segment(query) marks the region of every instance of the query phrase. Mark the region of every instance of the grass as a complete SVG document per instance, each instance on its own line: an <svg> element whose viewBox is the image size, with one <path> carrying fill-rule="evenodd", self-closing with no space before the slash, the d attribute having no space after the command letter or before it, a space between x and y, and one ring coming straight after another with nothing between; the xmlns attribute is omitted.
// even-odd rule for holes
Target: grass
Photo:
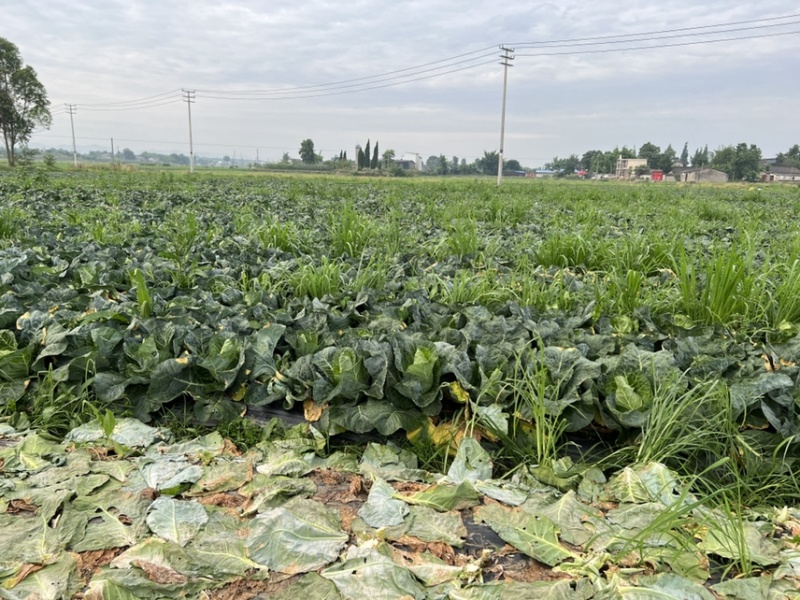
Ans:
<svg viewBox="0 0 800 600"><path fill-rule="evenodd" d="M293 292L295 296L321 299L326 296L336 295L343 286L342 268L339 262L323 257L318 264L302 264L288 276L288 286Z"/></svg>

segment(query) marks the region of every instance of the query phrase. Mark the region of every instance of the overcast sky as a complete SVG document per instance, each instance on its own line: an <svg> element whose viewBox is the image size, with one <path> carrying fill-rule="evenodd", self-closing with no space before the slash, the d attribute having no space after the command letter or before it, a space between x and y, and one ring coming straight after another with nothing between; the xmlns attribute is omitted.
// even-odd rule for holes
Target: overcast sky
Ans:
<svg viewBox="0 0 800 600"><path fill-rule="evenodd" d="M311 138L325 158L370 139L398 152L473 158L498 148L503 69L493 57L501 43L515 44L517 56L509 73L505 154L533 168L559 155L652 142L664 148L670 142L679 154L686 141L691 151L707 144L711 149L744 141L760 145L766 157L800 142L800 16L782 21L754 21L800 13L796 0L680 0L519 2L514 0L341 1L71 0L0 0L0 35L18 45L24 61L36 69L49 94L55 115L52 129L33 136L34 145L70 146L70 123L62 104L76 103L75 129L79 148L108 147L110 138L134 151L188 152L187 105L180 101L180 88L197 89L197 101L192 107L196 154L252 158L277 159L286 151L296 157L302 139ZM630 46L661 45L755 35L770 37L715 43L574 55L522 56L570 50L524 48L521 43L642 33L646 39ZM437 66L455 68L493 62L453 73L357 93L332 93L396 83L398 79L360 79L465 54L473 54L400 74L435 75L441 71L418 72ZM223 100L219 92L283 89L355 80L345 88L308 88L292 93L293 99ZM759 25L760 29L689 38L663 37L652 32L745 21L728 29ZM136 110L92 110L92 106L139 99L164 94L147 102L162 105ZM605 44L570 48L588 50L620 48Z"/></svg>

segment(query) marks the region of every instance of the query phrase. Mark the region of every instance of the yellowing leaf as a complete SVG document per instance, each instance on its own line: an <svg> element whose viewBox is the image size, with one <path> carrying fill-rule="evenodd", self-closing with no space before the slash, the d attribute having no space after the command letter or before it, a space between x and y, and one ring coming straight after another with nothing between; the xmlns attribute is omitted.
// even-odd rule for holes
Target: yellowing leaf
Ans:
<svg viewBox="0 0 800 600"><path fill-rule="evenodd" d="M450 391L456 401L462 404L466 404L470 398L469 393L463 388L459 382L455 381L450 383L449 386Z"/></svg>
<svg viewBox="0 0 800 600"><path fill-rule="evenodd" d="M304 415L305 419L309 422L317 422L321 417L328 405L321 405L317 404L310 398L303 401Z"/></svg>

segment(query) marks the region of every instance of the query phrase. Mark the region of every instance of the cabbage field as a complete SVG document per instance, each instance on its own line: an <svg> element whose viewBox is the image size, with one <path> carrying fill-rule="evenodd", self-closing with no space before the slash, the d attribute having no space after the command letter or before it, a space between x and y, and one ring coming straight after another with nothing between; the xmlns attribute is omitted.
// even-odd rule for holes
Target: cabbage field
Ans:
<svg viewBox="0 0 800 600"><path fill-rule="evenodd" d="M800 234L793 221L800 212L800 187L690 186L596 182L510 181L500 189L482 180L380 179L75 172L0 176L0 598L485 598L800 598Z"/></svg>

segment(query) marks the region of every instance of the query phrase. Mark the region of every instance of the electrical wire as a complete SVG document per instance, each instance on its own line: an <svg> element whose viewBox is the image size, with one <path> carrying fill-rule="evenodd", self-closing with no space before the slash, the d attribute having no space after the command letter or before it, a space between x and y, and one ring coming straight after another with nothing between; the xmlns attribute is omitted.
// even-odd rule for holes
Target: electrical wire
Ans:
<svg viewBox="0 0 800 600"><path fill-rule="evenodd" d="M637 50L644 50L670 48L734 41L767 38L791 35L800 34L800 30L758 35L716 39L712 40L700 40L688 42L678 42L674 43L649 46L636 46L620 48L612 48L589 50L580 50L561 52L533 53L515 53L515 57L540 57L574 55L596 54Z"/></svg>
<svg viewBox="0 0 800 600"><path fill-rule="evenodd" d="M198 97L228 100L274 100L301 99L346 94L390 87L433 78L443 75L454 73L486 65L496 63L495 59L432 74L416 77L412 75L403 76L402 80L376 85L366 84L353 84L336 87L316 92L294 95L244 96L229 96L201 95L198 90ZM424 73L431 70L439 70L444 67L420 71L416 74ZM495 56L494 52L481 57Z"/></svg>
<svg viewBox="0 0 800 600"><path fill-rule="evenodd" d="M549 40L534 42L519 42L503 44L510 46L523 46L545 44L554 44L574 42L593 41L608 39L664 34L686 31L691 31L757 23L789 19L800 18L800 13L782 16L731 22L679 28L627 34L616 34L578 38L569 38L557 40Z"/></svg>
<svg viewBox="0 0 800 600"><path fill-rule="evenodd" d="M95 108L109 107L122 106L132 104L140 104L158 101L168 99L166 97L181 93L180 88L159 94L138 99L129 100L105 103L81 104L80 106L86 108L90 107Z"/></svg>
<svg viewBox="0 0 800 600"><path fill-rule="evenodd" d="M355 82L377 79L382 79L395 74L418 70L433 65L453 61L471 55L484 53L491 49L497 48L493 45L469 52L442 59L421 64L376 75L360 77L336 82L280 89L243 91L209 90L195 90L199 92L217 94L249 94L291 92L308 89L338 86ZM483 56L477 57L463 61L459 61L451 64L458 64L480 59L488 55L484 54ZM452 65L445 65L439 68L446 68Z"/></svg>
<svg viewBox="0 0 800 600"><path fill-rule="evenodd" d="M546 44L535 46L534 49L554 49L604 45L621 44L668 39L708 36L729 33L749 31L768 28L783 27L800 24L800 20L796 20L783 23L775 23L748 27L725 29L712 32L681 33L664 35L636 34L640 37L622 40L610 40L564 44Z"/></svg>
<svg viewBox="0 0 800 600"><path fill-rule="evenodd" d="M533 50L566 50L557 52L515 53L519 57L538 57L602 53L667 48L792 35L800 32L792 31L775 33L634 46L630 44L668 39L718 35L728 33L794 25L800 22L790 20L799 17L799 13L776 17L646 32L532 42L520 42L502 45L521 47ZM480 49L417 65L394 70L379 74L326 83L278 89L246 90L223 90L195 89L197 97L220 100L291 100L350 94L396 86L429 79L493 64L495 60L482 60L496 54L486 52L496 46L488 46ZM78 105L81 109L89 111L118 111L156 108L183 101L183 96L175 98L182 90L176 89L164 93L137 99L115 102ZM585 50L581 47L613 44L613 48ZM735 25L747 25L740 28L730 28Z"/></svg>
<svg viewBox="0 0 800 600"><path fill-rule="evenodd" d="M183 101L181 97L163 102L146 105L138 105L126 107L106 108L85 107L78 104L78 108L86 111L95 112L114 112L134 110L154 108L174 104Z"/></svg>

